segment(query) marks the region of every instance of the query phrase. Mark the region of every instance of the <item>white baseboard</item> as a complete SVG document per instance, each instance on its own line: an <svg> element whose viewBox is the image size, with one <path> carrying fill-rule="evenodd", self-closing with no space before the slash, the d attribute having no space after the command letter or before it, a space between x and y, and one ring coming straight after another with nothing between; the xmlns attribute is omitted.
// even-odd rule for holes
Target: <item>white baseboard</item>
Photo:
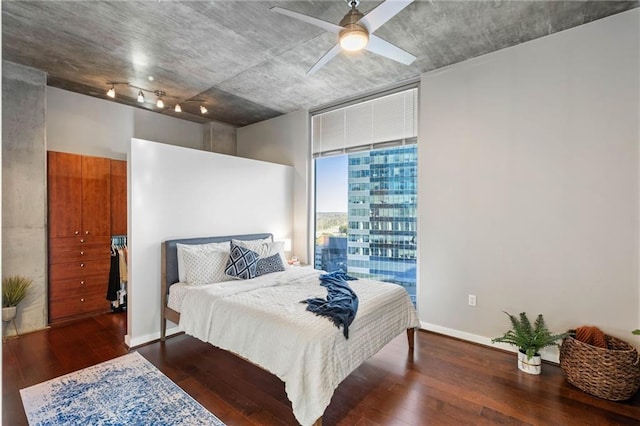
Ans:
<svg viewBox="0 0 640 426"><path fill-rule="evenodd" d="M136 337L137 338L131 339L129 335L125 335L125 343L130 349L160 339L160 332L158 332ZM177 326L166 329L166 335L167 337L183 331Z"/></svg>
<svg viewBox="0 0 640 426"><path fill-rule="evenodd" d="M433 324L428 323L421 321L421 329L437 333L467 341L483 345L488 347L497 348L515 353L517 352L517 348L511 345L500 343L492 344L490 338L462 331L448 328ZM559 362L559 354L556 347L549 347L541 350L541 359L558 364Z"/></svg>

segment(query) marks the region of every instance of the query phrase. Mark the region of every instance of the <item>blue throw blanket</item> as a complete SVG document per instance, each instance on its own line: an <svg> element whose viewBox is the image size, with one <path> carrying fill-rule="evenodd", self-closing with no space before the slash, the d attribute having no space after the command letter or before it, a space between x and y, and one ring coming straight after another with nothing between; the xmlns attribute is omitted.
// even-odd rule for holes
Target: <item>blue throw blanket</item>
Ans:
<svg viewBox="0 0 640 426"><path fill-rule="evenodd" d="M329 317L338 329L342 324L344 337L348 339L348 328L354 319L356 315L358 307L358 298L346 281L358 279L348 275L341 271L336 271L331 273L320 275L320 284L328 289L328 294L326 300L322 298L313 298L302 301L301 303L308 303L307 310L318 315Z"/></svg>

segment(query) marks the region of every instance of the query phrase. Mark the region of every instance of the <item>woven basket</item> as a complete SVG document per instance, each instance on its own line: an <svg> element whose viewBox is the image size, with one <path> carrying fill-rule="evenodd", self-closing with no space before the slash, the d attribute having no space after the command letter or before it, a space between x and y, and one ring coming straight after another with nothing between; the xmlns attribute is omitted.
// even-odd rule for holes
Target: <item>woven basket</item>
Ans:
<svg viewBox="0 0 640 426"><path fill-rule="evenodd" d="M612 336L604 335L609 349L601 348L587 344L569 336L564 338L560 350L560 365L570 383L587 393L607 400L616 401L627 400L637 392L640 387L640 356L635 348L629 344Z"/></svg>

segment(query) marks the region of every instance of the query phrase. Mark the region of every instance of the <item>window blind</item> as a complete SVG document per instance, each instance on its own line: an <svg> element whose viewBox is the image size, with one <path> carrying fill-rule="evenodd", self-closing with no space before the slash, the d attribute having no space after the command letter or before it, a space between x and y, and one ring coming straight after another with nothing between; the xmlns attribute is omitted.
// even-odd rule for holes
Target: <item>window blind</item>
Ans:
<svg viewBox="0 0 640 426"><path fill-rule="evenodd" d="M417 135L417 87L407 90L323 113L317 114L312 117L313 156L317 157L345 153L365 149L371 149L379 144L394 144L415 143Z"/></svg>

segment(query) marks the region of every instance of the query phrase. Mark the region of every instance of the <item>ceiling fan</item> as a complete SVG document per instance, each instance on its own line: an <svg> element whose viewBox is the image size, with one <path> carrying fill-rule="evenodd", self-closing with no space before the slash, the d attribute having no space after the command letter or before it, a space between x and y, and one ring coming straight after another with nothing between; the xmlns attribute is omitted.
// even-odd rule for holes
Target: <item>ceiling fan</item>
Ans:
<svg viewBox="0 0 640 426"><path fill-rule="evenodd" d="M365 49L369 51L407 65L411 64L417 57L376 36L372 33L415 0L386 0L365 16L356 9L360 0L346 0L351 8L343 18L338 25L310 16L277 7L271 7L272 11L303 21L334 33L339 34L339 42L328 51L307 71L307 75L313 74L338 54L340 50L355 51Z"/></svg>

